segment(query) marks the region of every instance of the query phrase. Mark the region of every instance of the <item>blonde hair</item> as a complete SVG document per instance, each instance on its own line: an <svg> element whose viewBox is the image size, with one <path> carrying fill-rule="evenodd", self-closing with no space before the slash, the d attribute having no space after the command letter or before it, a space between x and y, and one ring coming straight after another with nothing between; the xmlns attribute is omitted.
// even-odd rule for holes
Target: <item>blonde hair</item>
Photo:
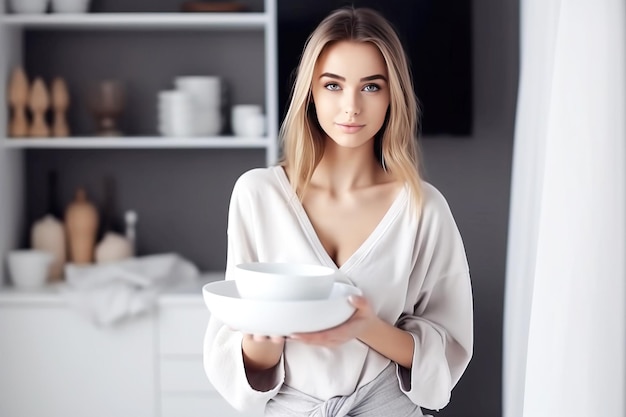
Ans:
<svg viewBox="0 0 626 417"><path fill-rule="evenodd" d="M389 22L376 11L366 8L345 7L334 11L323 20L307 39L297 71L297 75L291 93L290 103L280 130L280 138L283 150L282 165L289 167L291 184L301 200L324 151L324 133L319 125L312 100L311 86L313 74L317 60L328 45L341 41L369 42L379 49L387 66L390 102L385 122L375 138L375 154L381 164L398 179L408 184L417 207L421 207L422 193L417 135L419 115L418 101L415 95L408 60L396 32Z"/></svg>

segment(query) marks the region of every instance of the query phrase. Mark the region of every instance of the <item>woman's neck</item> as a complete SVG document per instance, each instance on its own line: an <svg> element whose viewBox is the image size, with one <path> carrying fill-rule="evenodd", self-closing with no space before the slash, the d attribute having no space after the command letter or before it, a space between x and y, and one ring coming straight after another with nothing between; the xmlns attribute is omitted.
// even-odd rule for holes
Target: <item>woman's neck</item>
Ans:
<svg viewBox="0 0 626 417"><path fill-rule="evenodd" d="M339 146L329 139L326 144L324 155L314 172L311 181L311 186L318 187L338 192L352 191L357 189L371 186L380 183L385 180L386 176L375 157L370 143L357 148L348 148Z"/></svg>

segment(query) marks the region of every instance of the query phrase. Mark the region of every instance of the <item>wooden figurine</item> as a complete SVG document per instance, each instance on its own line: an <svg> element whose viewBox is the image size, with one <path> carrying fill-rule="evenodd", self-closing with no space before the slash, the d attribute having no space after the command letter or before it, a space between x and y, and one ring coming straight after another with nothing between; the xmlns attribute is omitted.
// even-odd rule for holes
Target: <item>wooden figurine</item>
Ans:
<svg viewBox="0 0 626 417"><path fill-rule="evenodd" d="M29 97L29 85L27 77L22 67L16 67L12 72L8 88L8 99L12 112L12 116L9 125L9 131L8 133L10 137L24 137L28 135L28 123L26 115L26 110Z"/></svg>
<svg viewBox="0 0 626 417"><path fill-rule="evenodd" d="M68 137L70 134L67 122L66 114L70 100L67 85L64 79L60 77L57 77L53 79L51 90L53 114L52 136L57 137Z"/></svg>
<svg viewBox="0 0 626 417"><path fill-rule="evenodd" d="M31 89L28 103L33 117L28 133L30 137L48 137L50 134L50 130L47 124L45 116L50 104L50 100L48 91L42 78L38 76L34 81Z"/></svg>
<svg viewBox="0 0 626 417"><path fill-rule="evenodd" d="M74 200L70 203L66 210L65 217L65 223L69 247L70 261L75 264L89 264L93 262L94 256L96 238L99 222L99 215L97 209L88 199L84 188L78 188L76 192Z"/></svg>

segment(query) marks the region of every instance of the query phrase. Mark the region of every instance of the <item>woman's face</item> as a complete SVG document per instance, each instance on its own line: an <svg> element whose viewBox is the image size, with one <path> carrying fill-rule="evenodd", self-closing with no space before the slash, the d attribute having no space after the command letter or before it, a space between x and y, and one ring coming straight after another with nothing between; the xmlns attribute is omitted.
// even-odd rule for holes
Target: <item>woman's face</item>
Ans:
<svg viewBox="0 0 626 417"><path fill-rule="evenodd" d="M327 47L318 59L313 75L312 86L312 94L319 123L327 136L340 146L347 147L357 147L369 142L383 125L390 100L387 68L380 52L376 46L370 43L342 41Z"/></svg>

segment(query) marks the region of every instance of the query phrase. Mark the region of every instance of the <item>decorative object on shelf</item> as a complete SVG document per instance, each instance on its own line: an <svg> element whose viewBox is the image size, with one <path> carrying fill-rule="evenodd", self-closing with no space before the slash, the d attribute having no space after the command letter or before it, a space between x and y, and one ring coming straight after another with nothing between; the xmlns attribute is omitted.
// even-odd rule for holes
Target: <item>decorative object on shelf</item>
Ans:
<svg viewBox="0 0 626 417"><path fill-rule="evenodd" d="M57 203L57 173L51 170L48 174L48 206L46 214L34 223L31 229L31 249L48 251L52 254L54 259L49 269L48 282L54 282L61 281L63 277L63 270L67 259L66 248L66 237L63 223L60 219L60 211Z"/></svg>
<svg viewBox="0 0 626 417"><path fill-rule="evenodd" d="M186 12L239 12L247 10L247 5L237 2L231 1L213 1L210 0L206 1L186 1L181 4L181 11Z"/></svg>
<svg viewBox="0 0 626 417"><path fill-rule="evenodd" d="M193 126L193 130L194 136L211 136L219 134L222 129L222 81L220 77L214 76L181 76L175 78L174 83L177 90L185 93L191 98L192 114L191 119Z"/></svg>
<svg viewBox="0 0 626 417"><path fill-rule="evenodd" d="M122 136L122 132L118 130L117 123L120 116L124 108L125 96L123 84L118 80L103 80L98 82L90 88L88 95L88 100L90 109L93 114L97 124L97 130L96 134L99 136Z"/></svg>
<svg viewBox="0 0 626 417"><path fill-rule="evenodd" d="M52 99L53 117L52 136L57 137L66 137L70 136L70 131L67 122L66 115L70 100L67 85L64 79L60 77L55 77L52 83L51 90Z"/></svg>
<svg viewBox="0 0 626 417"><path fill-rule="evenodd" d="M125 230L125 234L126 238L131 244L133 256L137 256L137 248L136 229L136 225L138 218L137 213L132 210L127 210L124 217L126 226Z"/></svg>
<svg viewBox="0 0 626 417"><path fill-rule="evenodd" d="M128 239L116 232L108 231L100 242L96 247L95 252L95 262L99 264L108 262L112 262L130 258L133 256L132 246Z"/></svg>
<svg viewBox="0 0 626 417"><path fill-rule="evenodd" d="M46 86L42 78L38 76L34 81L30 91L28 105L32 115L32 120L27 134L32 137L48 137L50 134L50 129L46 120L46 113L50 105L50 96Z"/></svg>
<svg viewBox="0 0 626 417"><path fill-rule="evenodd" d="M192 101L190 95L183 91L171 90L158 92L158 131L162 136L175 137L187 137L194 136L194 121Z"/></svg>
<svg viewBox="0 0 626 417"><path fill-rule="evenodd" d="M117 232L117 228L114 221L115 215L115 194L116 196L114 178L107 175L104 179L104 195L102 225L103 237L96 247L95 252L95 263L101 263L110 262L125 259L133 256L132 246L129 240L124 236Z"/></svg>
<svg viewBox="0 0 626 417"><path fill-rule="evenodd" d="M84 13L88 12L90 0L51 0L51 8L53 13L68 13L72 14L79 13Z"/></svg>
<svg viewBox="0 0 626 417"><path fill-rule="evenodd" d="M8 89L8 101L11 108L11 118L9 124L9 136L14 137L24 137L28 135L28 122L26 112L30 90L28 79L26 74L22 67L17 67L13 69L10 79Z"/></svg>
<svg viewBox="0 0 626 417"><path fill-rule="evenodd" d="M9 273L12 281L15 287L23 289L31 289L41 287L45 285L48 275L50 265L53 261L53 255L46 251L30 249L14 250L9 252L7 256L7 261Z"/></svg>
<svg viewBox="0 0 626 417"><path fill-rule="evenodd" d="M247 137L257 137L262 136L265 132L265 116L262 112L262 108L260 105L248 104L241 104L232 106L231 115L231 126L234 134L238 136Z"/></svg>
<svg viewBox="0 0 626 417"><path fill-rule="evenodd" d="M87 264L92 263L94 256L94 250L99 220L99 216L96 207L88 200L85 189L81 187L76 190L74 199L67 207L65 215L65 223L69 245L70 261L75 264Z"/></svg>
<svg viewBox="0 0 626 417"><path fill-rule="evenodd" d="M46 13L48 6L49 0L9 0L10 8L12 12L22 14L41 14Z"/></svg>

